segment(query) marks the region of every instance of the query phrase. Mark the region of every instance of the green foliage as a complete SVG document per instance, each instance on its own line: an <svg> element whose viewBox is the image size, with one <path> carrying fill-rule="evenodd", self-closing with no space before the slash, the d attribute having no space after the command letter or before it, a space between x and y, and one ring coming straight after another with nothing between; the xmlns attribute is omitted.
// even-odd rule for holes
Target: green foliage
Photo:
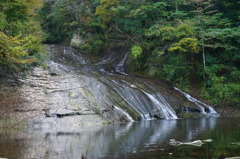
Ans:
<svg viewBox="0 0 240 159"><path fill-rule="evenodd" d="M131 50L131 51L133 58L134 59L138 59L139 57L139 55L140 57L143 52L143 48L142 50L141 46L137 45L134 45Z"/></svg>
<svg viewBox="0 0 240 159"><path fill-rule="evenodd" d="M107 25L115 15L117 13L116 9L118 2L118 0L101 0L100 3L100 4L96 9L96 15L98 15L99 16L101 20L101 24L100 25L104 28L108 27L107 26Z"/></svg>
<svg viewBox="0 0 240 159"><path fill-rule="evenodd" d="M2 65L13 66L15 66L15 64L20 64L31 63L37 60L33 57L28 57L28 49L32 49L31 48L27 48L32 45L32 41L28 38L22 38L19 36L14 37L8 36L5 34L1 32L0 33L0 60Z"/></svg>
<svg viewBox="0 0 240 159"><path fill-rule="evenodd" d="M65 41L70 39L72 37L73 33L77 28L81 19L81 17L79 17L81 7L80 2L73 0L68 0L66 1L46 1L40 12L40 16L42 20L42 26L46 33L47 33L47 37L46 42L50 43L59 42Z"/></svg>
<svg viewBox="0 0 240 159"><path fill-rule="evenodd" d="M23 31L24 31L25 27L23 26L26 25L28 21L28 17L29 18L27 13L28 11L28 7L23 1L19 0L13 0L9 1L5 0L2 0L0 4L0 18L1 16L0 25L0 29L5 31L7 34L12 35L17 35ZM6 30L4 29L8 29Z"/></svg>
<svg viewBox="0 0 240 159"><path fill-rule="evenodd" d="M209 44L211 44L214 49L222 48L227 51L228 50L235 51L233 50L239 49L238 44L240 44L240 27L233 27L233 28L215 29L208 29L204 34L204 36Z"/></svg>
<svg viewBox="0 0 240 159"><path fill-rule="evenodd" d="M171 45L168 50L170 52L176 52L174 51L178 52L191 53L198 53L200 50L198 42L199 41L195 38L184 38L182 39L178 42Z"/></svg>
<svg viewBox="0 0 240 159"><path fill-rule="evenodd" d="M136 45L132 46L131 50L130 59L132 60L131 64L133 68L131 69L138 70L140 69L144 66L142 66L144 62L143 63L144 59L143 52L143 48L139 45Z"/></svg>
<svg viewBox="0 0 240 159"><path fill-rule="evenodd" d="M104 44L104 42L99 38L95 38L93 39L89 39L88 42L83 44L78 48L77 49L83 53L93 55L99 55L99 53L103 50Z"/></svg>
<svg viewBox="0 0 240 159"><path fill-rule="evenodd" d="M207 83L207 87L204 91L204 93L205 97L209 100L215 105L220 105L218 104L225 105L239 105L240 103L240 86L239 79L240 71L236 68L232 68L227 66L223 64L213 64L215 65L211 65L211 67L207 67L206 71L208 79Z"/></svg>
<svg viewBox="0 0 240 159"><path fill-rule="evenodd" d="M236 68L234 68L229 75L229 78L230 82L240 84L240 70Z"/></svg>
<svg viewBox="0 0 240 159"><path fill-rule="evenodd" d="M189 81L188 79L190 67L186 62L185 64L185 57L182 55L172 56L168 57L166 64L163 65L159 76L163 79L168 81L171 82L178 87L180 87L186 90L189 88Z"/></svg>
<svg viewBox="0 0 240 159"><path fill-rule="evenodd" d="M19 71L26 68L31 64L35 64L38 60L37 57L41 51L41 47L40 43L42 33L38 23L35 20L35 9L41 5L40 1L36 0L37 1L17 0L1 0L0 7L0 66L1 70L7 70L8 72L13 71Z"/></svg>
<svg viewBox="0 0 240 159"><path fill-rule="evenodd" d="M213 82L215 84L205 90L204 94L206 98L207 99L212 102L215 106L220 105L227 105L238 106L240 103L240 99L239 101L240 95L240 84L232 83L224 83L225 79L224 81L223 77L215 77Z"/></svg>

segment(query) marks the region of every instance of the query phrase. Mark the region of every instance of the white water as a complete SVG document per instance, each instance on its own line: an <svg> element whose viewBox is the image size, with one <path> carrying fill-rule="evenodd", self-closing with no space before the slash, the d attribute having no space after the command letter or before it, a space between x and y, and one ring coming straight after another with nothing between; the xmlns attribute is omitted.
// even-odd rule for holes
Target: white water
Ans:
<svg viewBox="0 0 240 159"><path fill-rule="evenodd" d="M170 105L166 102L164 98L161 98L161 100L158 99L152 95L142 90L142 93L143 91L145 95L146 94L156 107L161 113L165 118L166 119L176 119L178 118L175 112Z"/></svg>
<svg viewBox="0 0 240 159"><path fill-rule="evenodd" d="M129 106L136 112L140 115L141 120L145 120L164 119L177 119L177 115L173 109L168 103L163 96L158 93L156 96L152 95L143 91L145 88L140 85L136 88L135 83L124 80L126 79L118 81L118 79L114 80L110 80L102 79L104 82L108 83L110 87L114 89ZM126 53L118 63L118 64L114 66L114 72L117 73L124 75L129 75L125 72L124 67L124 65L127 59L128 54ZM113 61L114 56L107 56L109 57L104 57L102 62L97 63L97 65L101 65ZM143 83L144 86L148 88L149 86ZM115 54L114 52L113 55Z"/></svg>
<svg viewBox="0 0 240 159"><path fill-rule="evenodd" d="M200 110L202 114L215 117L219 117L220 115L210 106L200 101L188 94L189 93L184 92L178 88L176 87L173 88L185 96L188 100L192 102L199 107ZM207 108L207 112L206 110L205 108Z"/></svg>
<svg viewBox="0 0 240 159"><path fill-rule="evenodd" d="M115 66L116 72L117 72L124 75L129 75L125 73L124 66L125 62L127 59L128 54L125 54L124 58Z"/></svg>
<svg viewBox="0 0 240 159"><path fill-rule="evenodd" d="M114 80L113 79L111 85L125 101L140 115L142 121L143 120L154 120L159 117L161 119L176 119L178 118L175 112L171 106L161 94L154 91L150 94L144 91L144 87L140 85L136 86L124 80L121 81L121 82ZM156 95L151 94L155 92Z"/></svg>
<svg viewBox="0 0 240 159"><path fill-rule="evenodd" d="M63 64L52 61L50 61L46 63L51 69L51 71L53 71L55 73L68 73L74 70L75 70L75 68L70 66L67 66Z"/></svg>
<svg viewBox="0 0 240 159"><path fill-rule="evenodd" d="M114 109L115 109L121 113L121 114L125 115L130 122L133 122L134 121L132 117L125 111L119 107L115 106L114 105Z"/></svg>
<svg viewBox="0 0 240 159"><path fill-rule="evenodd" d="M151 115L147 114L140 114L141 118L141 120L153 120L155 119L149 116Z"/></svg>
<svg viewBox="0 0 240 159"><path fill-rule="evenodd" d="M63 52L64 56L69 57L75 61L76 61L80 64L87 64L86 60L81 56L82 55L78 53L75 49L70 46L66 47L64 47Z"/></svg>
<svg viewBox="0 0 240 159"><path fill-rule="evenodd" d="M112 52L112 56L105 57L107 56L103 57L103 59L99 62L94 65L102 65L112 63L114 60L113 56L114 57L116 53L114 52Z"/></svg>

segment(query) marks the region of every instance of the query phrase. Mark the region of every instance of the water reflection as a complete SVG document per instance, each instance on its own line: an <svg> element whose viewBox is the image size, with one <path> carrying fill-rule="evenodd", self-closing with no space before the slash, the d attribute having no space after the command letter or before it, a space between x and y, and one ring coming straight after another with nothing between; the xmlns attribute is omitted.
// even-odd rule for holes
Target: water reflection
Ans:
<svg viewBox="0 0 240 159"><path fill-rule="evenodd" d="M194 151L199 151L204 152L207 145L207 150L211 157L215 155L221 155L215 153L217 152L221 153L220 149L218 151L218 146L223 147L221 144L227 144L226 139L229 145L233 142L240 142L239 134L239 126L240 122L237 120L232 120L213 118L203 118L201 119L168 120L137 122L108 126L82 127L71 129L64 129L64 125L61 129L40 129L23 131L9 135L9 131L1 134L1 140L0 157L29 159L27 158L66 159L64 158L79 159L83 153L90 159L105 158L154 158L159 158L159 156L169 155L170 152L180 155L186 155L181 153L187 152L187 155L191 155L191 148L187 147L171 147L168 143L170 139L176 139L180 141L190 141L198 139L203 140L211 137L215 142L208 144L213 144L214 152L211 152L210 146L206 144L199 148L194 148ZM21 143L21 147L17 148L15 147ZM230 131L224 132L225 127ZM176 156L172 158L182 158L180 157ZM228 133L229 137L224 133Z"/></svg>

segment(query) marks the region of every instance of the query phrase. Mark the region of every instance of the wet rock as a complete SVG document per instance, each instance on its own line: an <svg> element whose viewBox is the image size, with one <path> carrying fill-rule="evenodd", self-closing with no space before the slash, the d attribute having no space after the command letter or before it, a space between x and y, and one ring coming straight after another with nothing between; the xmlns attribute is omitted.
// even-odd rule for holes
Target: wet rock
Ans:
<svg viewBox="0 0 240 159"><path fill-rule="evenodd" d="M184 145L197 146L199 147L202 146L203 142L201 140L197 140L190 142L184 142L178 141L175 139L170 139L169 144L173 146L180 146Z"/></svg>
<svg viewBox="0 0 240 159"><path fill-rule="evenodd" d="M170 139L169 144L169 145L176 146L180 146L182 142L178 141L175 139Z"/></svg>
<svg viewBox="0 0 240 159"><path fill-rule="evenodd" d="M48 117L56 117L60 118L72 116L83 115L95 115L98 113L92 112L94 111L88 109L82 110L81 109L77 110L62 109L54 110L50 109L50 110L45 111L45 116Z"/></svg>
<svg viewBox="0 0 240 159"><path fill-rule="evenodd" d="M80 35L74 34L72 39L71 42L71 46L78 48L79 47L83 45L84 44L84 40L79 36Z"/></svg>
<svg viewBox="0 0 240 159"><path fill-rule="evenodd" d="M80 76L76 73L64 73L64 70L64 69L58 72L63 71L63 73L58 74L57 76L52 74L52 67L49 67L49 69L45 69L36 67L27 75L23 78L21 80L23 84L18 87L19 93L24 102L17 108L13 110L19 118L26 119L28 121L27 125L37 127L45 126L49 125L51 127L58 127L65 124L72 125L94 125L107 123L110 119L105 119L101 116L99 116L99 111L95 108L99 107L98 101L92 94L90 98L85 92L84 90L90 84L88 83L93 79L85 76Z"/></svg>
<svg viewBox="0 0 240 159"><path fill-rule="evenodd" d="M239 145L240 147L240 142L234 142L230 144L236 145Z"/></svg>
<svg viewBox="0 0 240 159"><path fill-rule="evenodd" d="M211 139L208 139L204 140L201 141L205 142L213 142L213 140Z"/></svg>

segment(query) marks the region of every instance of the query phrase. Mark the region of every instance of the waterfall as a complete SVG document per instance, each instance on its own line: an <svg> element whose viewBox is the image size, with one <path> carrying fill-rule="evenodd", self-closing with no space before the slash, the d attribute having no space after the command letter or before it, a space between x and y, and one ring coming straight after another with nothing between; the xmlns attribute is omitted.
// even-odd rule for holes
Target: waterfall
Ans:
<svg viewBox="0 0 240 159"><path fill-rule="evenodd" d="M202 114L215 117L219 117L219 114L210 106L200 101L188 94L189 93L184 92L178 88L176 87L173 88L185 96L186 98L197 106L198 106L198 107Z"/></svg>
<svg viewBox="0 0 240 159"><path fill-rule="evenodd" d="M165 99L161 96L159 95L156 97L142 90L149 98L156 107L160 112L161 116L164 116L165 119L176 119L178 118L175 112L169 104L170 103L167 103Z"/></svg>
<svg viewBox="0 0 240 159"><path fill-rule="evenodd" d="M140 115L141 120L165 119L177 119L177 116L175 112L171 106L160 93L161 92L156 92L149 87L148 90L148 94L140 84L137 87L130 82L128 82L124 80L112 80L110 81L105 79L101 79L108 85L109 85L109 88L114 88L112 89L118 93L121 97L128 105L130 107L138 114ZM149 85L145 84L145 88ZM114 105L118 105L120 103L118 103ZM144 85L144 83L141 84Z"/></svg>
<svg viewBox="0 0 240 159"><path fill-rule="evenodd" d="M121 96L124 101L140 115L142 121L143 120L150 120L152 119L149 114L150 114L151 110L150 108L151 108L150 102L147 97L143 95L142 92L137 89L134 89L125 85L123 85L114 80L112 80L110 84L113 89Z"/></svg>
<svg viewBox="0 0 240 159"><path fill-rule="evenodd" d="M70 58L71 61L74 61L80 64L87 64L86 60L81 56L82 55L78 53L75 49L70 46L66 47L63 48L63 53L65 57Z"/></svg>
<svg viewBox="0 0 240 159"><path fill-rule="evenodd" d="M124 66L125 62L127 59L128 54L125 54L125 56L123 58L115 67L116 72L117 72L124 75L129 75L125 73Z"/></svg>
<svg viewBox="0 0 240 159"><path fill-rule="evenodd" d="M50 51L54 53L51 55L53 60L48 60L48 65L52 71L52 72L60 75L64 75L64 79L68 81L74 81L72 82L62 82L61 87L66 87L67 91L65 92L70 92L67 97L72 99L64 99L64 101L69 101L69 106L73 105L73 102L82 107L86 107L98 113L101 112L104 117L111 120L119 121L122 116L128 121L143 120L170 119L176 119L178 118L175 111L181 106L182 99L178 99L173 93L169 91L169 86L160 82L156 83L153 80L141 78L129 75L125 73L124 66L128 56L126 50L122 52L117 50L110 51L98 62L94 64L85 60L83 55L82 55L71 47L55 46L50 46ZM203 114L210 116L219 116L217 112L210 106L194 98L177 88L173 88L183 94L187 99L195 104L201 112ZM59 104L63 107L66 105ZM111 106L115 106L114 110ZM113 110L117 112L114 114Z"/></svg>
<svg viewBox="0 0 240 159"><path fill-rule="evenodd" d="M121 114L125 115L128 120L128 121L133 122L134 121L132 117L125 111L119 107L115 106L114 105L114 109L115 109L121 113Z"/></svg>

